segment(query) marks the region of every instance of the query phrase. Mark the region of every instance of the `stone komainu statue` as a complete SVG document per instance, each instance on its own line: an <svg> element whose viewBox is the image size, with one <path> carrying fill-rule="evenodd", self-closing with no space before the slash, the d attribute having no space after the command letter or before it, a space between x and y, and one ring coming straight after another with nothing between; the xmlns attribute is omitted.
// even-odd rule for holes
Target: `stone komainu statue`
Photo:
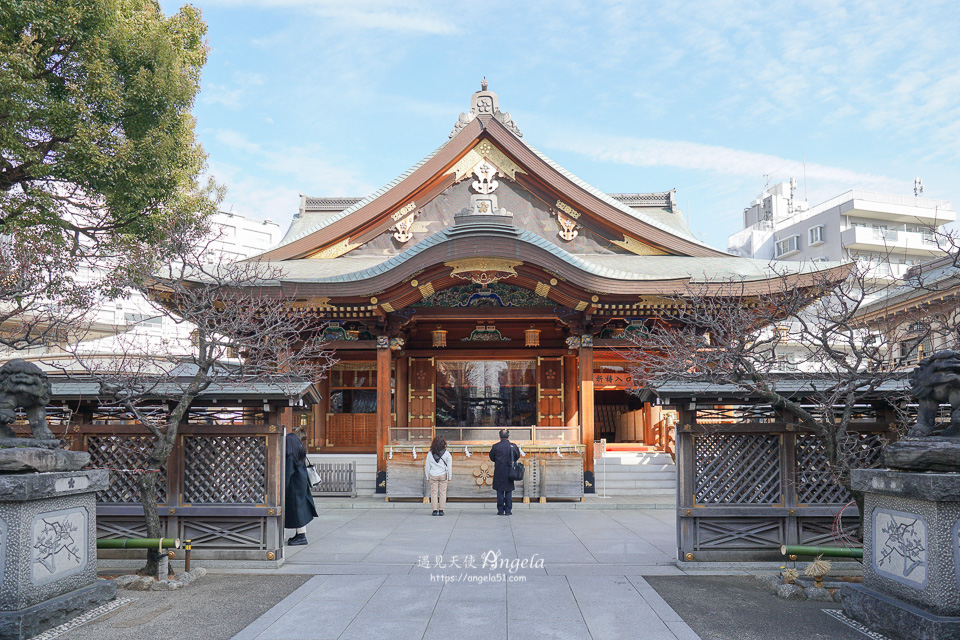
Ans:
<svg viewBox="0 0 960 640"><path fill-rule="evenodd" d="M951 407L951 420L949 425L940 435L947 437L960 437L960 352L949 350L941 350L921 360L910 376L911 389L919 404L917 424L906 434L911 437L921 437L930 435L936 426L936 419L941 403L949 403Z"/></svg>
<svg viewBox="0 0 960 640"><path fill-rule="evenodd" d="M20 359L13 359L0 367L0 438L16 436L10 426L16 419L16 410L21 407L25 412L30 424L33 440L56 440L54 434L49 430L46 420L46 407L50 400L51 388L47 375L34 364Z"/></svg>

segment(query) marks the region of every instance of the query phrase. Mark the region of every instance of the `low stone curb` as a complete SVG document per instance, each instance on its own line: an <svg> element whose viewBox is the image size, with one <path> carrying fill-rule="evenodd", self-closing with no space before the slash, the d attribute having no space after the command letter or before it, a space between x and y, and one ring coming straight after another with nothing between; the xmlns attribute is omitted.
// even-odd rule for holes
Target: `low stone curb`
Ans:
<svg viewBox="0 0 960 640"><path fill-rule="evenodd" d="M197 579L206 575L206 569L199 567L188 572L176 573L172 579L158 581L151 577L132 574L119 576L114 581L118 588L136 591L173 591L188 586Z"/></svg>

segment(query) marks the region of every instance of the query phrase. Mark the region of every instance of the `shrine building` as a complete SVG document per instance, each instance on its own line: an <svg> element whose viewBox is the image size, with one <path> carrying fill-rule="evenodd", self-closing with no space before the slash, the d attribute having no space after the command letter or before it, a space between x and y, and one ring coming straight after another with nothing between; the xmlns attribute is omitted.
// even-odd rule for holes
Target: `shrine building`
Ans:
<svg viewBox="0 0 960 640"><path fill-rule="evenodd" d="M284 271L280 282L267 283L294 297L298 308L315 314L339 362L319 385L323 400L310 409L296 409L290 427L304 434L312 459L365 458L371 467L368 492L372 491L376 458L376 491L392 498L423 498L423 459L435 434L444 436L454 457L454 479L448 491L452 498L491 498L487 452L504 427L523 450L528 469L518 499L579 498L594 490L595 441L604 439L613 446L667 449L669 422L659 407L643 402L621 356L631 334L642 335L690 282L719 288L732 280L743 282L743 296L764 292L780 277L765 262L730 255L696 240L677 205L674 192L606 194L587 184L533 148L484 82L442 145L383 188L362 198L302 196L299 212L279 245L256 258ZM780 263L798 287L812 278L812 265Z"/></svg>

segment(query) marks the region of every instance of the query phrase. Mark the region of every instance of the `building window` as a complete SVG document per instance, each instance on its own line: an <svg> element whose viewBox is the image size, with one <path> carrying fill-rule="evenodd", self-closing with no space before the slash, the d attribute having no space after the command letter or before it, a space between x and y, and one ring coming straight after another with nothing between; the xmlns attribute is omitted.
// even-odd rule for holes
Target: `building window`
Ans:
<svg viewBox="0 0 960 640"><path fill-rule="evenodd" d="M797 252L799 249L799 237L797 234L776 242L776 256L777 258Z"/></svg>
<svg viewBox="0 0 960 640"><path fill-rule="evenodd" d="M813 227L808 230L809 245L812 246L824 243L823 232L824 228L822 224L817 226Z"/></svg>

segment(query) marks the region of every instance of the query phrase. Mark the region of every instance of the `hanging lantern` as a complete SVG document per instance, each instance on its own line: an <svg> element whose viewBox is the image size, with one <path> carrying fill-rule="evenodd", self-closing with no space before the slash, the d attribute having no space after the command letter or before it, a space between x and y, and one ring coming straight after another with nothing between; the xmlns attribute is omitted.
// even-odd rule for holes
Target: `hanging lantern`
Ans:
<svg viewBox="0 0 960 640"><path fill-rule="evenodd" d="M432 336L433 346L435 348L445 348L447 345L447 331L442 329L441 325L437 325L436 329L431 332Z"/></svg>
<svg viewBox="0 0 960 640"><path fill-rule="evenodd" d="M541 330L535 328L532 324L531 327L524 331L525 339L525 347L536 347L540 346L540 336Z"/></svg>

